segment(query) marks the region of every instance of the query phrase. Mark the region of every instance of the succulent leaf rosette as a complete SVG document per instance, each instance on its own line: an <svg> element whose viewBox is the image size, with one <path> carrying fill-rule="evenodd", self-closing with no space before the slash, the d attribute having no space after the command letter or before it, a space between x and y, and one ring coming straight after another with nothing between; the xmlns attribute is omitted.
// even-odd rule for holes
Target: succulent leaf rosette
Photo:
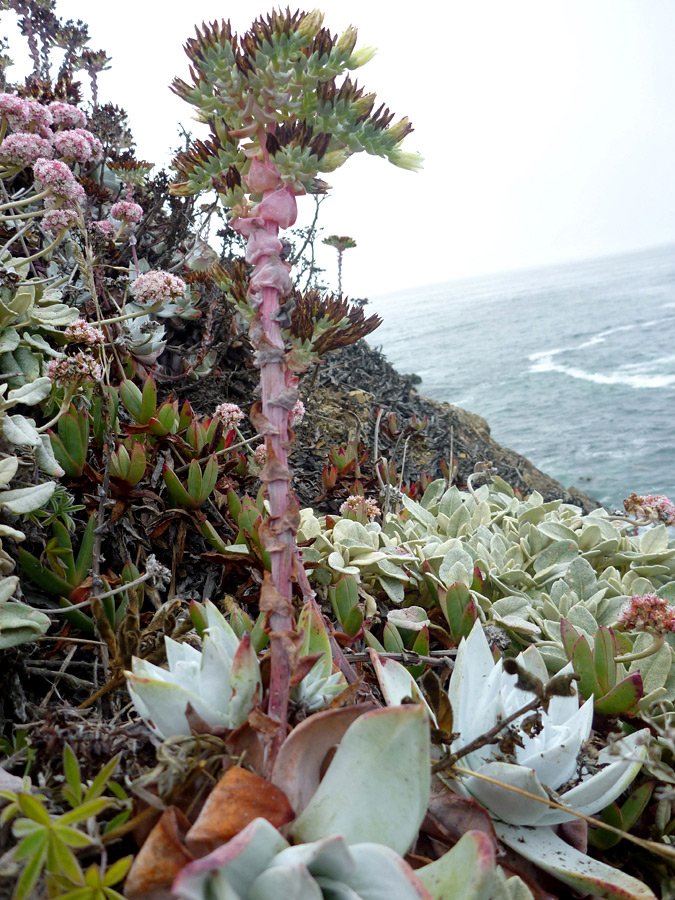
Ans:
<svg viewBox="0 0 675 900"><path fill-rule="evenodd" d="M647 729L620 740L611 748L603 748L589 767L580 766L580 755L591 731L593 712L592 697L581 705L575 689L571 696L552 696L547 711L542 711L541 731L529 735L521 731L522 746L513 745L513 761L505 761L497 745L487 744L461 758L463 767L533 794L546 801L550 795L548 789L555 791L573 781L573 786L564 788L557 801L584 815L593 815L610 803L630 784L640 769ZM501 660L495 664L481 624L477 622L468 638L461 641L448 693L453 710L453 729L460 734L451 747L454 753L535 698L534 694L516 687L517 676L505 673ZM528 798L470 775L461 782L462 786L501 821L516 825L554 825L573 820L574 815ZM516 658L519 665L544 683L550 678L544 662L536 647L532 646Z"/></svg>
<svg viewBox="0 0 675 900"><path fill-rule="evenodd" d="M205 631L202 651L184 643L179 643L165 636L168 670L136 657L132 661L132 671L126 672L129 694L137 710L145 722L157 736L163 739L178 735L191 735L191 729L187 714L189 704L196 714L210 726L233 729L243 724L256 701L263 694L259 665L248 634L240 640L222 615L209 600L205 604L208 627Z"/></svg>
<svg viewBox="0 0 675 900"><path fill-rule="evenodd" d="M511 751L513 762L498 758L501 749L493 744L485 744L461 758L461 767L476 773L454 783L458 791L473 795L494 817L495 833L510 847L573 888L602 897L646 900L655 896L642 882L577 850L564 841L549 827L574 820L574 813L546 805L552 791L560 790L555 801L583 815L595 815L616 799L636 777L646 753L649 729L643 729L604 748L584 766L584 745L590 736L593 712L593 696L581 705L575 689L571 696L553 696L542 716L540 732L529 734L521 729ZM501 661L494 663L482 626L477 622L468 638L461 640L448 692L453 711L453 729L461 735L452 743L451 752L456 752L531 701L535 694L516 688L517 676L505 672ZM533 645L516 658L520 666L542 682L548 681L547 669L539 651ZM511 786L540 798L542 802L507 789ZM483 780L478 776L485 776L506 786Z"/></svg>
<svg viewBox="0 0 675 900"><path fill-rule="evenodd" d="M370 711L357 718L345 732L325 775L304 808L292 784L300 785L308 776L280 754L275 783L281 782L295 799L297 817L288 830L289 841L266 819L257 817L234 837L206 856L189 863L176 875L172 891L179 900L384 900L489 900L495 877L495 853L492 839L481 831L468 831L450 852L414 872L402 856L415 839L426 812L429 799L429 733L427 715L420 706L408 705ZM301 750L308 771L312 769L313 751L322 738L310 716L287 740L296 745L290 756ZM321 713L324 723L344 715L344 709Z"/></svg>

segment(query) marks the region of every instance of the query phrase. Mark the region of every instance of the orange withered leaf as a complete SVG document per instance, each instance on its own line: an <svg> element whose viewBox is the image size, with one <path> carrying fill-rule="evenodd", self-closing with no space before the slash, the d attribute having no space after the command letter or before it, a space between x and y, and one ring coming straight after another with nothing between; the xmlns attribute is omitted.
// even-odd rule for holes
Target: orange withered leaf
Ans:
<svg viewBox="0 0 675 900"><path fill-rule="evenodd" d="M190 827L189 821L177 807L171 806L165 810L135 858L126 880L124 890L125 897L129 900L172 900L171 886L177 873L194 858L184 845L184 839Z"/></svg>
<svg viewBox="0 0 675 900"><path fill-rule="evenodd" d="M278 828L292 821L295 815L283 791L259 776L241 767L233 766L225 773L209 795L195 823L187 834L186 842L191 851L200 856L207 854L231 839L256 818L262 817Z"/></svg>

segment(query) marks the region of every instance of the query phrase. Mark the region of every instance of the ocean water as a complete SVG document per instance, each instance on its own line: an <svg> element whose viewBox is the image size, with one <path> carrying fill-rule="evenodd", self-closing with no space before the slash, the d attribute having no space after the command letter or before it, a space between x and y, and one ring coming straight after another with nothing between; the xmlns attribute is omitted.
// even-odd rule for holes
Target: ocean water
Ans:
<svg viewBox="0 0 675 900"><path fill-rule="evenodd" d="M372 298L367 310L380 313L384 323L370 338L401 373L417 373L422 379L417 391L436 400L446 401L486 417L495 440L530 459L537 467L568 486L574 485L614 509L631 493L663 493L675 499L675 246L607 258L435 285Z"/></svg>

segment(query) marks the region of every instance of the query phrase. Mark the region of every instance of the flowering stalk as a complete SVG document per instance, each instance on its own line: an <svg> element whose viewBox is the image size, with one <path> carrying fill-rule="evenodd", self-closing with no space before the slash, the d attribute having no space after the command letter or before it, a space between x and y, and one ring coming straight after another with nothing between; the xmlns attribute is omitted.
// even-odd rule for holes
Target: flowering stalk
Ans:
<svg viewBox="0 0 675 900"><path fill-rule="evenodd" d="M215 189L231 217L231 226L247 238L246 261L255 267L245 295L232 297L249 321L249 331L261 377L261 400L250 413L252 424L265 438L265 461L260 475L269 497L270 515L260 528L261 540L271 559L271 573L266 574L260 600L270 638L271 666L267 713L279 726L268 747L266 764L269 771L287 731L286 718L294 644L298 639L293 619L292 591L295 568L295 534L299 521L298 505L292 493L288 457L292 412L296 404L298 375L321 351L307 351L314 333L303 334L304 348L294 351L290 333L294 303L283 300L291 291L290 266L282 261L279 230L290 227L296 220L296 195L325 192L328 188L317 176L341 166L354 152L364 150L406 168L419 168L419 157L401 151L400 144L411 128L407 118L391 125L393 116L383 106L374 111L375 95L365 94L347 75L339 86L335 79L369 60L372 50L354 51L356 31L351 27L338 39L322 26L323 14L285 11L257 19L247 33L238 38L226 22L205 26L185 45L192 66L193 85L176 79L173 91L198 108L199 118L211 124L211 140L196 142L173 163L183 178L172 186L172 194L184 196ZM348 316L334 301L331 309L337 323ZM351 339L342 330L343 347L360 336L355 322Z"/></svg>

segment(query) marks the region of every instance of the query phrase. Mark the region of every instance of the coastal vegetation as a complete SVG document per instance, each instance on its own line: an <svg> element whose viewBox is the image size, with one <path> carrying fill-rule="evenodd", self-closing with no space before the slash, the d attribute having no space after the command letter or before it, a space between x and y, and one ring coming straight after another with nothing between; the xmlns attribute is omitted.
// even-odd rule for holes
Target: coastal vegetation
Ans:
<svg viewBox="0 0 675 900"><path fill-rule="evenodd" d="M7 55L0 104L0 705L0 883L7 897L73 900L228 900L378 898L536 900L579 893L621 899L675 898L675 545L670 537L675 507L665 496L629 496L622 517L509 483L488 460L454 452L404 481L406 453L429 438L429 420L351 398L364 411L351 439L331 446L319 407L321 376L332 354L348 354L378 327L379 318L320 285L312 250L319 228L293 229L298 206L331 190L323 178L361 150L414 172L421 159L401 146L412 129L351 78L373 53L358 47L355 28L334 36L318 12L269 12L238 36L226 22L201 25L186 45L191 75L173 86L209 128L208 139L187 137L170 174L137 157L123 109L98 99L97 75L110 63L104 51L90 50L86 25L58 20L54 0L6 0L1 7L16 12L34 67L24 84L10 82ZM334 235L325 240L341 253L355 241ZM91 102L83 103L81 77L90 83Z"/></svg>

